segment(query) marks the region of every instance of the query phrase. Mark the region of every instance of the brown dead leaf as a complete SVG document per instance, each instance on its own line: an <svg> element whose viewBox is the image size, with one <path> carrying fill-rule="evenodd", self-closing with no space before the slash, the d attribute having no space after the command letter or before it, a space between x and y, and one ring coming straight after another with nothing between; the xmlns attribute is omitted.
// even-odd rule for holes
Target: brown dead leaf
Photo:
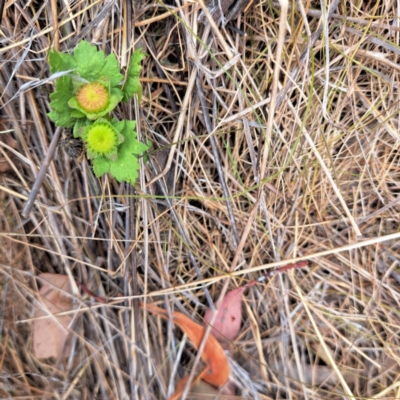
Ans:
<svg viewBox="0 0 400 400"><path fill-rule="evenodd" d="M32 326L33 332L33 350L37 358L42 359L50 357L58 357L64 350L67 355L69 350L64 348L68 333L67 327L69 326L72 320L72 315L60 316L55 315L51 316L48 315L71 310L73 306L71 297L67 296L64 292L71 293L71 286L68 276L48 273L39 274L43 285L39 292L34 316L37 318L44 316L50 316L43 319L35 319Z"/></svg>

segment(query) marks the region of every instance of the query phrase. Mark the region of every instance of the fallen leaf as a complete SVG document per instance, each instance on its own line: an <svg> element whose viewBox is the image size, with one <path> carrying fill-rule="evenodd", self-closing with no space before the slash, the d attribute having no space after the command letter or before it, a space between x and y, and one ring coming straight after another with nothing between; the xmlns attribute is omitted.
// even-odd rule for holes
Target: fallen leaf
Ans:
<svg viewBox="0 0 400 400"><path fill-rule="evenodd" d="M230 370L227 358L223 349L220 344L213 335L209 335L201 357L206 366L204 370L200 374L194 381L195 382L201 379L215 387L221 387L229 380ZM197 350L200 345L205 331L204 327L196 323L185 315L179 312L173 312L173 321L188 337ZM165 319L169 318L167 313L165 310L150 304L146 305L147 310ZM183 378L177 385L177 389L173 396L170 397L170 400L178 399L182 394L187 378Z"/></svg>
<svg viewBox="0 0 400 400"><path fill-rule="evenodd" d="M246 287L242 286L227 293L222 302L213 325L212 332L214 336L222 345L222 347L227 348L230 342L234 341L239 334L242 320L242 311L241 302L243 293ZM207 309L204 318L205 322L209 323L212 317L213 311L212 309Z"/></svg>
<svg viewBox="0 0 400 400"><path fill-rule="evenodd" d="M69 326L72 320L72 315L58 316L54 315L43 319L35 319L32 324L33 334L33 350L36 357L40 359L51 357L58 357L64 350L67 355L69 350L64 348L68 333L67 327ZM67 296L64 292L71 293L71 286L68 276L48 273L39 274L43 285L38 294L37 299L34 316L36 318L71 310L73 306L71 297Z"/></svg>
<svg viewBox="0 0 400 400"><path fill-rule="evenodd" d="M212 332L213 334L222 345L223 348L227 349L230 343L236 339L240 331L242 316L242 308L241 306L242 296L245 289L269 279L279 273L295 268L299 268L307 266L308 262L306 260L283 266L275 270L271 270L266 274L254 280L227 293L223 299L220 306L215 320L214 320ZM210 322L213 314L213 310L207 308L204 318L206 324Z"/></svg>
<svg viewBox="0 0 400 400"><path fill-rule="evenodd" d="M9 161L13 158L13 157L12 153L8 152L7 151L8 158L4 156L4 155L0 157L0 173L3 173L8 171L12 169L12 168ZM18 143L9 133L1 133L0 131L0 140L12 148L16 150Z"/></svg>

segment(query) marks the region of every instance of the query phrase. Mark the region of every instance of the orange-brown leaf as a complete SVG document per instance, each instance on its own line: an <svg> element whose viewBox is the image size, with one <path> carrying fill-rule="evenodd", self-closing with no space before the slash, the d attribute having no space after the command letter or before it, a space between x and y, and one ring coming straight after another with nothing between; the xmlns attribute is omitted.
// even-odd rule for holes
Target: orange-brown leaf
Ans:
<svg viewBox="0 0 400 400"><path fill-rule="evenodd" d="M214 336L209 335L203 352L201 356L206 366L205 370L201 374L201 379L216 387L222 386L229 380L230 370L227 358L223 349L220 344ZM173 312L173 322L185 333L196 348L200 346L205 331L204 327L196 323L185 315L179 312ZM153 305L147 304L146 306L148 310L168 320L168 315L166 311Z"/></svg>

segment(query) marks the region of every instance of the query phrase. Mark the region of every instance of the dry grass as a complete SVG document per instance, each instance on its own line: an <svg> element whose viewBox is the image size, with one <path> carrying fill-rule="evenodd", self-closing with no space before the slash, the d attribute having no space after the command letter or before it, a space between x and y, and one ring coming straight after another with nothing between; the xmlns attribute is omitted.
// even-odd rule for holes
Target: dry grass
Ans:
<svg viewBox="0 0 400 400"><path fill-rule="evenodd" d="M191 369L196 353L171 325L139 310L137 299L158 303L169 310L180 310L200 322L210 297L217 300L241 239L246 234L234 276L228 281L230 289L256 277L273 262L287 263L298 257L309 260L309 267L278 276L266 285L254 287L246 294L242 330L231 355L232 375L239 397L254 399L400 399L399 286L400 159L399 155L400 13L397 1L341 2L332 15L316 1L291 2L291 6L303 3L303 10L289 7L286 23L279 26L281 11L279 2L256 0L229 28L216 30L197 23L200 2L112 1L51 2L6 2L1 29L1 130L12 129L12 133L0 135L0 158L11 168L1 176L1 299L0 398L119 399L166 399L181 376ZM133 47L144 47L148 54L142 71L144 94L140 107L133 103L117 110L116 117L138 119L138 136L154 146L135 189L107 178L94 179L89 162L79 164L60 153L51 165L29 219L19 217L55 130L46 116L52 84L47 83L27 91L19 91L22 85L49 77L47 54L51 46L70 52L81 38L92 41L107 53L113 52L125 67ZM71 356L64 362L45 362L35 359L31 346L31 321L39 272L70 273L96 293L110 300L105 306L82 294L71 335ZM165 166L170 167L167 173L155 180ZM277 55L280 36L283 52Z"/></svg>

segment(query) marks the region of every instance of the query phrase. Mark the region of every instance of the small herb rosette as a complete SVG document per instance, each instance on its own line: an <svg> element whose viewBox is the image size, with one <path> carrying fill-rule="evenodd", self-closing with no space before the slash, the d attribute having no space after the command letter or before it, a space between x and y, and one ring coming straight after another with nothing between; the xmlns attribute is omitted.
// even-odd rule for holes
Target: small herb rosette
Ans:
<svg viewBox="0 0 400 400"><path fill-rule="evenodd" d="M133 53L125 81L123 82L124 77L120 72L120 68L114 53L105 57L104 52L96 49L96 47L85 41L81 41L74 51L73 55L66 53L59 53L52 49L49 54L50 73L54 74L61 73L65 74L55 81L55 91L50 96L51 101L50 105L52 110L47 116L59 126L67 128L74 126L77 121L82 118L93 120L109 115L121 100L128 101L136 92L140 102L141 92L141 86L139 78L141 67L141 62L146 54L139 49Z"/></svg>
<svg viewBox="0 0 400 400"><path fill-rule="evenodd" d="M136 93L140 102L142 90L139 78L141 69L141 62L146 55L140 49L135 51L132 56L124 81L116 57L112 54L106 57L103 52L98 50L86 41L80 41L73 54L61 53L51 50L49 54L50 71L55 79L55 92L50 95L51 103L51 112L47 115L58 126L68 128L73 127L73 133L75 138L79 137L84 141L87 152L87 157L92 160L94 172L97 178L109 172L119 181L126 181L134 184L138 176L139 165L138 156L147 150L148 146L138 141L134 121L118 121L111 118L111 113L121 101L128 101Z"/></svg>

